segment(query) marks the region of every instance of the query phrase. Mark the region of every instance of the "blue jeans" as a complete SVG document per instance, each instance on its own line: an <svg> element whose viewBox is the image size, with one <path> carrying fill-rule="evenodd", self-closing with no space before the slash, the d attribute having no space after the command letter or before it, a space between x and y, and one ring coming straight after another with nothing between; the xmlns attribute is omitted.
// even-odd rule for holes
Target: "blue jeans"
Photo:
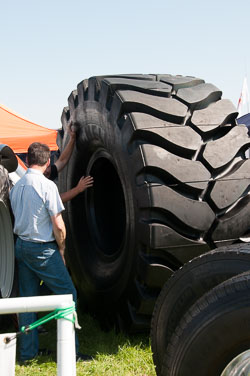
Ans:
<svg viewBox="0 0 250 376"><path fill-rule="evenodd" d="M74 302L77 303L77 293L67 269L64 264L58 249L56 242L38 243L27 241L17 238L15 249L18 267L19 289L19 293L21 297L39 296L40 282L42 279L49 289L55 294L72 294ZM26 360L34 358L38 353L39 348L38 333L36 328L27 334L20 335L20 360ZM20 313L19 318L19 325L20 327L28 325L36 321L37 317L36 313ZM76 335L76 353L78 350L78 340Z"/></svg>

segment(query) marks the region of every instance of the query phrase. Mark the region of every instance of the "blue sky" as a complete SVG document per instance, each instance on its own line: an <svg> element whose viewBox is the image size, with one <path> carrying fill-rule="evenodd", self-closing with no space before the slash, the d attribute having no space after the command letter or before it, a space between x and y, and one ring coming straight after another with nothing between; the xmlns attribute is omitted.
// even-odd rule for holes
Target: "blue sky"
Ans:
<svg viewBox="0 0 250 376"><path fill-rule="evenodd" d="M10 2L0 0L1 63L0 76L0 102L32 121L50 128L60 128L61 124L60 119L63 107L67 105L67 98L81 80L96 75L127 73L160 73L190 75L205 79L223 91L223 97L230 99L236 106L241 91L244 75L250 72L250 52L249 45L250 25L249 21L250 7L250 0L199 0L143 0L94 0L14 0Z"/></svg>

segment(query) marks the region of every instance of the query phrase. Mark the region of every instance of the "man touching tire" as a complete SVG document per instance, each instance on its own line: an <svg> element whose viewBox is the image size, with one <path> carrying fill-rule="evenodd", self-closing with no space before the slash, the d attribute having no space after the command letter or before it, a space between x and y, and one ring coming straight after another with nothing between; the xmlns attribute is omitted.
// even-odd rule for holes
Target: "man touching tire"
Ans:
<svg viewBox="0 0 250 376"><path fill-rule="evenodd" d="M15 185L10 192L10 201L15 220L14 227L14 232L17 236L15 249L18 268L20 297L39 296L40 281L43 280L48 288L55 294L72 294L74 302L77 303L77 293L67 269L65 265L64 255L66 232L62 214L64 207L55 183L51 181L44 176L44 172L50 163L50 151L47 145L39 143L34 143L29 146L27 158L29 168L24 175ZM33 329L29 334L21 336L20 343L20 360L24 361L32 359L39 354L39 346L37 329ZM20 327L28 325L36 320L36 313L21 313L19 316L19 323ZM76 336L76 351L78 359L82 356L84 361L92 358L78 353L79 344Z"/></svg>

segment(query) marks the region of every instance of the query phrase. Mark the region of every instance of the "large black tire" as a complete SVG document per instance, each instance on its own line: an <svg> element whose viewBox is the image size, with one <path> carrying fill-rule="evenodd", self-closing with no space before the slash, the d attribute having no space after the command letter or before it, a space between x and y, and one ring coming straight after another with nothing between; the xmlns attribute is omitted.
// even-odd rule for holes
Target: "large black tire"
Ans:
<svg viewBox="0 0 250 376"><path fill-rule="evenodd" d="M67 261L81 297L93 310L101 312L102 316L113 312L119 318L128 319L130 327L141 328L148 327L155 300L165 281L184 263L196 256L225 243L233 243L246 234L250 226L248 186L250 161L244 161L244 154L249 145L246 126L236 126L237 113L230 101L221 100L222 91L198 78L166 75L121 75L119 76L94 77L80 83L68 100L69 106L64 109L62 116L64 135L58 137L61 151L67 142L66 126L72 120L77 131L77 144L69 164L59 178L59 190L65 191L74 186L82 175L91 174L94 178L94 187L68 203L65 218L67 225Z"/></svg>
<svg viewBox="0 0 250 376"><path fill-rule="evenodd" d="M14 262L15 258L14 253L14 240L12 222L9 209L9 203L8 199L10 186L10 183L7 170L0 164L0 261L0 297L5 298L10 297L12 291L14 276Z"/></svg>
<svg viewBox="0 0 250 376"><path fill-rule="evenodd" d="M0 144L0 165L2 165L9 173L14 171L16 170L18 166L18 162L16 157L12 149L8 146L4 144Z"/></svg>
<svg viewBox="0 0 250 376"><path fill-rule="evenodd" d="M0 163L0 298L8 298L15 295L17 287L14 283L15 279L14 278L15 267L14 242L13 230L12 221L9 208L9 194L10 184L8 172ZM3 329L7 327L10 323L11 319L11 315L0 315L0 328Z"/></svg>
<svg viewBox="0 0 250 376"><path fill-rule="evenodd" d="M165 284L156 302L153 313L151 325L151 343L154 362L157 374L159 375L167 346L173 334L181 319L187 311L201 296L220 283L236 275L244 272L250 270L250 243L245 244L237 244L220 248L202 255L190 261L177 271Z"/></svg>
<svg viewBox="0 0 250 376"><path fill-rule="evenodd" d="M233 358L244 351L249 349L250 327L249 323L250 309L249 300L250 278L250 272L248 272L237 276L217 286L197 301L190 309L183 318L176 330L166 351L162 367L161 376L220 376L223 371Z"/></svg>

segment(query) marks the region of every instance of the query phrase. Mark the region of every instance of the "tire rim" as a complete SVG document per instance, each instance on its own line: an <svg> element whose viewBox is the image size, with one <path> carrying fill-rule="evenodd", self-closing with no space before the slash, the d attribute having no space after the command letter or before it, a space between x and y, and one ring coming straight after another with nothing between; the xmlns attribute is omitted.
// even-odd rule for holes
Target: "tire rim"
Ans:
<svg viewBox="0 0 250 376"><path fill-rule="evenodd" d="M13 231L12 224L9 212L6 206L2 200L0 200L0 292L2 298L9 298L12 291L14 276L14 244Z"/></svg>
<svg viewBox="0 0 250 376"><path fill-rule="evenodd" d="M235 357L227 366L222 373L221 376L246 376L250 374L250 350L248 350L244 352Z"/></svg>

